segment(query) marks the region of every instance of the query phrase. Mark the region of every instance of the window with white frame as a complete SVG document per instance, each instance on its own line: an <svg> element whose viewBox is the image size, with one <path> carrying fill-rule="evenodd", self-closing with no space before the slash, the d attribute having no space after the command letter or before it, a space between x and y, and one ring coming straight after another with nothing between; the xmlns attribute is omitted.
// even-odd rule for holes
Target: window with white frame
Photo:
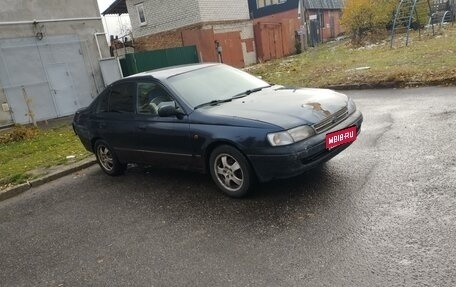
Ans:
<svg viewBox="0 0 456 287"><path fill-rule="evenodd" d="M144 10L144 6L143 3L141 3L136 5L135 4L138 15L139 22L141 26L146 25L147 23L145 16Z"/></svg>

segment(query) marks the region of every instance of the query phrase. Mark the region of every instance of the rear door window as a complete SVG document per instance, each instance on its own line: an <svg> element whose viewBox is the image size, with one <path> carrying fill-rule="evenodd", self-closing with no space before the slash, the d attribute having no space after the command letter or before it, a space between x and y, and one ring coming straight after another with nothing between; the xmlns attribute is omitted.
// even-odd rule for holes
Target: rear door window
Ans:
<svg viewBox="0 0 456 287"><path fill-rule="evenodd" d="M108 112L108 108L109 108L108 104L109 94L109 89L106 89L100 94L94 103L95 112L97 113L101 113Z"/></svg>
<svg viewBox="0 0 456 287"><path fill-rule="evenodd" d="M122 83L112 86L111 91L109 98L109 112L126 113L134 113L134 102L136 91L136 84L131 82L126 83Z"/></svg>

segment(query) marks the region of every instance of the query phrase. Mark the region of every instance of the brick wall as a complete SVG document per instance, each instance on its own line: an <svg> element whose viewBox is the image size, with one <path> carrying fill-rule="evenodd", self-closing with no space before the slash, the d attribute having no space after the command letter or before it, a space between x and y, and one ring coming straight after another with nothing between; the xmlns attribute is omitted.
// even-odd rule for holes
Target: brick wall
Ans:
<svg viewBox="0 0 456 287"><path fill-rule="evenodd" d="M127 7L130 17L134 37L137 38L148 35L180 28L202 22L199 10L198 0L187 0L183 1L171 0L126 0ZM138 13L135 5L143 2L145 16L147 24L141 26L140 23Z"/></svg>
<svg viewBox="0 0 456 287"><path fill-rule="evenodd" d="M226 21L249 20L249 13L248 2L244 0L186 0L126 0L127 8L130 15L131 23L133 30L133 36L137 38L148 35L184 27L198 23L217 21ZM136 7L139 3L143 3L145 17L147 24L141 25Z"/></svg>
<svg viewBox="0 0 456 287"><path fill-rule="evenodd" d="M246 20L250 18L249 13L248 0L198 0L199 4L199 8L202 22L218 21L225 20Z"/></svg>
<svg viewBox="0 0 456 287"><path fill-rule="evenodd" d="M134 47L136 52L162 49L178 47L184 46L183 45L181 33L182 29L177 29L179 30L174 30L136 38L134 42Z"/></svg>
<svg viewBox="0 0 456 287"><path fill-rule="evenodd" d="M271 22L275 23L280 22L285 19L298 19L298 9L294 9L288 11L282 12L259 18L254 19L254 24L258 23L259 22Z"/></svg>
<svg viewBox="0 0 456 287"><path fill-rule="evenodd" d="M133 32L135 50L139 51L163 49L177 47L194 42L203 53L204 58L213 59L214 40L219 39L225 45L231 47L223 52L227 56L233 54L233 62L238 66L250 65L256 62L256 55L253 31L253 25L249 18L248 2L244 0L187 0L183 1L171 0L126 0L127 6L130 16ZM136 5L142 3L147 24L146 22L141 27ZM190 30L212 30L214 36L204 39L206 33L184 33ZM198 39L188 39L192 35L198 36Z"/></svg>
<svg viewBox="0 0 456 287"><path fill-rule="evenodd" d="M323 29L323 37L324 41L334 38L333 36L337 37L338 36L339 36L346 31L343 28L340 24L340 22L341 12L337 10L328 10L324 12L324 18L325 26ZM330 24L331 26L330 19L332 16L334 19L334 35L331 35L331 31Z"/></svg>
<svg viewBox="0 0 456 287"><path fill-rule="evenodd" d="M255 48L254 37L253 22L249 20L250 21L241 21L233 23L207 24L203 26L203 29L213 29L215 34L220 34L225 33L236 32L240 34L242 52L243 56L244 66L252 65L256 63L256 52Z"/></svg>
<svg viewBox="0 0 456 287"><path fill-rule="evenodd" d="M199 53L204 62L214 62L218 60L215 51L215 45L214 40L219 39L224 39L221 43L223 49L223 53L226 57L227 63L239 67L247 66L256 63L256 54L252 21L245 21L231 22L221 22L205 23L192 25L173 30L155 34L136 38L134 44L135 52L179 47L187 45L196 45ZM228 42L237 46L229 47L225 46ZM228 61L231 57L233 59L232 63ZM194 30L196 33L189 33ZM238 55L240 52L240 60Z"/></svg>
<svg viewBox="0 0 456 287"><path fill-rule="evenodd" d="M254 24L256 28L256 37L255 41L258 48L257 55L260 61L283 57L284 56L293 54L296 52L295 41L295 31L299 30L300 26L300 21L298 18L298 9L294 9L287 11L278 13L254 19ZM267 32L263 30L275 30L275 32ZM274 53L269 49L274 49ZM276 35L280 32L280 36ZM277 43L280 39L281 43ZM278 25L271 25L276 24Z"/></svg>
<svg viewBox="0 0 456 287"><path fill-rule="evenodd" d="M323 41L327 41L344 33L345 33L345 29L340 25L340 21L341 13L339 10L324 10L323 13L324 26L322 28L321 26L322 39ZM308 13L307 19L308 17L309 19L310 15L317 15L317 11L310 10L306 12ZM331 17L333 17L334 21L334 26L335 27L331 28ZM333 28L333 36L331 32L331 31Z"/></svg>

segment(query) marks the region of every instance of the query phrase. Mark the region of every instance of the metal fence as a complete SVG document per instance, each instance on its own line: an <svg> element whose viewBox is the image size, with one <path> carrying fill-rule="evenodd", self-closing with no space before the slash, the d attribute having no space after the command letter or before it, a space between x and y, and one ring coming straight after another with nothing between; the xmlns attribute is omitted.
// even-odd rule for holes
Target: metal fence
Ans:
<svg viewBox="0 0 456 287"><path fill-rule="evenodd" d="M120 63L122 68L123 75L127 76L138 73L155 69L177 65L196 63L200 62L199 61L197 50L196 46L187 46L185 47L181 47L159 50L141 52L126 54L124 59L120 59Z"/></svg>

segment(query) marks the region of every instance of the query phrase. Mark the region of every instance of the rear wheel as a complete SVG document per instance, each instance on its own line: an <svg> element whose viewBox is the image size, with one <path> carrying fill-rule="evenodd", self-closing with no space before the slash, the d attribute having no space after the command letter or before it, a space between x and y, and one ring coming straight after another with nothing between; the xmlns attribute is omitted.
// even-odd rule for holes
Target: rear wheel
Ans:
<svg viewBox="0 0 456 287"><path fill-rule="evenodd" d="M224 145L216 148L212 153L210 157L210 172L214 182L223 192L232 197L242 197L247 195L251 190L254 182L254 178L252 170L245 156L234 147Z"/></svg>
<svg viewBox="0 0 456 287"><path fill-rule="evenodd" d="M107 174L112 176L116 176L124 173L126 169L126 165L119 162L116 156L111 148L108 143L102 140L98 140L95 144L95 151L98 162L102 170Z"/></svg>

